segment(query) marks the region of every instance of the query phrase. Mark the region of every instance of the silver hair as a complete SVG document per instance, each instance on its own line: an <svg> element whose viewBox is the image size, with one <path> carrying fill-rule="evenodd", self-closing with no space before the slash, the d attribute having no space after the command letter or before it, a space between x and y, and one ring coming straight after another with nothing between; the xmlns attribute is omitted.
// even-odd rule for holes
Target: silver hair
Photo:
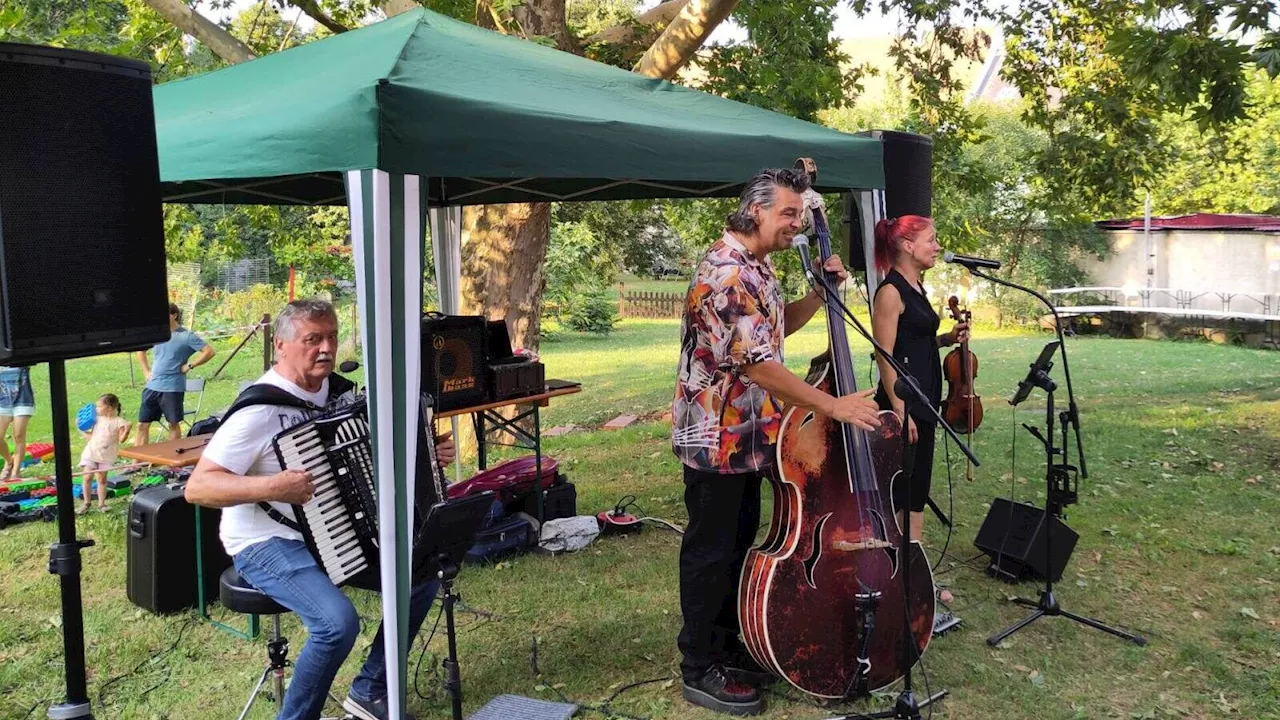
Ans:
<svg viewBox="0 0 1280 720"><path fill-rule="evenodd" d="M758 226L751 212L753 204L769 209L774 204L777 187L784 187L801 194L810 188L810 179L807 173L791 169L766 169L754 176L744 187L739 199L739 204L736 210L728 216L726 223L727 228L732 231L747 233L756 231Z"/></svg>
<svg viewBox="0 0 1280 720"><path fill-rule="evenodd" d="M338 320L336 310L330 302L316 299L296 300L287 304L277 317L274 324L274 333L276 338L286 342L294 339L298 319L312 320L322 318L332 319L336 324Z"/></svg>

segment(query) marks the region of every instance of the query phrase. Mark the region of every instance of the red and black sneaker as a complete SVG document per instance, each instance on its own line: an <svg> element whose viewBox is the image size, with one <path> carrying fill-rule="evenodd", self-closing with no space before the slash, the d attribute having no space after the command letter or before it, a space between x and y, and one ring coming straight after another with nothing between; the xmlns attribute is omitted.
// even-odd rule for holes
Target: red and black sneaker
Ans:
<svg viewBox="0 0 1280 720"><path fill-rule="evenodd" d="M721 665L710 666L700 677L693 679L685 679L683 686L683 697L691 703L714 711L737 716L757 715L763 711L763 702L757 689L736 679Z"/></svg>

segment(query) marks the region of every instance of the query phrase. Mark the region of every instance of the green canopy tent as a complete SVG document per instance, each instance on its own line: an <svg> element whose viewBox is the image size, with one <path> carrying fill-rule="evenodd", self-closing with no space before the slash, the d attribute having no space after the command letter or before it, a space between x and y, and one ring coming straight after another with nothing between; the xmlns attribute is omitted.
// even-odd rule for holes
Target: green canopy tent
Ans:
<svg viewBox="0 0 1280 720"><path fill-rule="evenodd" d="M764 166L790 166L798 156L813 157L821 170L819 190L883 189L882 145L876 139L850 135L494 33L423 10L414 10L389 20L218 71L157 86L154 93L161 171L166 203L349 205L379 493L383 583L383 616L394 631L387 634L391 716L402 716L406 671L408 574L407 531L415 453L424 226L433 207L433 243L444 310L456 312L459 245L456 208L467 204L736 195L744 181Z"/></svg>

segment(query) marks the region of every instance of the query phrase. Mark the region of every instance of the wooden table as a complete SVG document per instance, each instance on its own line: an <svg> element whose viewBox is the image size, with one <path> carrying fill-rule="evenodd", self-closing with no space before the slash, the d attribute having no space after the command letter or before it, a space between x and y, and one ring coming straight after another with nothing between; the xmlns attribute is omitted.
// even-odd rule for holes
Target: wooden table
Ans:
<svg viewBox="0 0 1280 720"><path fill-rule="evenodd" d="M175 440L132 447L121 447L118 452L118 456L139 462L145 462L164 467L179 467L195 465L201 457L204 448L212 436L207 434L193 437L186 437Z"/></svg>
<svg viewBox="0 0 1280 720"><path fill-rule="evenodd" d="M549 389L544 393L439 412L436 417L442 419L468 414L472 415L477 445L479 470L487 470L488 446L492 444L533 451L535 458L535 488L539 486L542 473L542 457L540 409L550 404L550 399L581 392L581 384L557 380L548 380ZM542 523L544 517L542 492L536 492L536 518ZM495 411L512 406L524 406L512 416L508 418ZM512 442L493 442L488 436L495 433L505 434L511 438ZM532 419L532 429L528 430L520 425L527 419Z"/></svg>

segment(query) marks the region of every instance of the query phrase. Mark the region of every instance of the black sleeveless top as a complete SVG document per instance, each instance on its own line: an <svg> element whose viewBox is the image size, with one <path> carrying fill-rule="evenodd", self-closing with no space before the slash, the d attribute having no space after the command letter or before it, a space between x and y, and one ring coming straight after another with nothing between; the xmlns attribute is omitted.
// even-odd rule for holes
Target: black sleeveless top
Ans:
<svg viewBox="0 0 1280 720"><path fill-rule="evenodd" d="M936 338L940 324L940 319L921 288L914 287L895 269L891 269L880 287L891 285L897 288L905 308L898 320L896 341L892 354L914 378L936 408L940 407L942 390L942 377L940 357ZM937 423L925 408L913 407L912 417L919 423ZM876 399L882 409L892 409L887 394L882 385L877 390Z"/></svg>

